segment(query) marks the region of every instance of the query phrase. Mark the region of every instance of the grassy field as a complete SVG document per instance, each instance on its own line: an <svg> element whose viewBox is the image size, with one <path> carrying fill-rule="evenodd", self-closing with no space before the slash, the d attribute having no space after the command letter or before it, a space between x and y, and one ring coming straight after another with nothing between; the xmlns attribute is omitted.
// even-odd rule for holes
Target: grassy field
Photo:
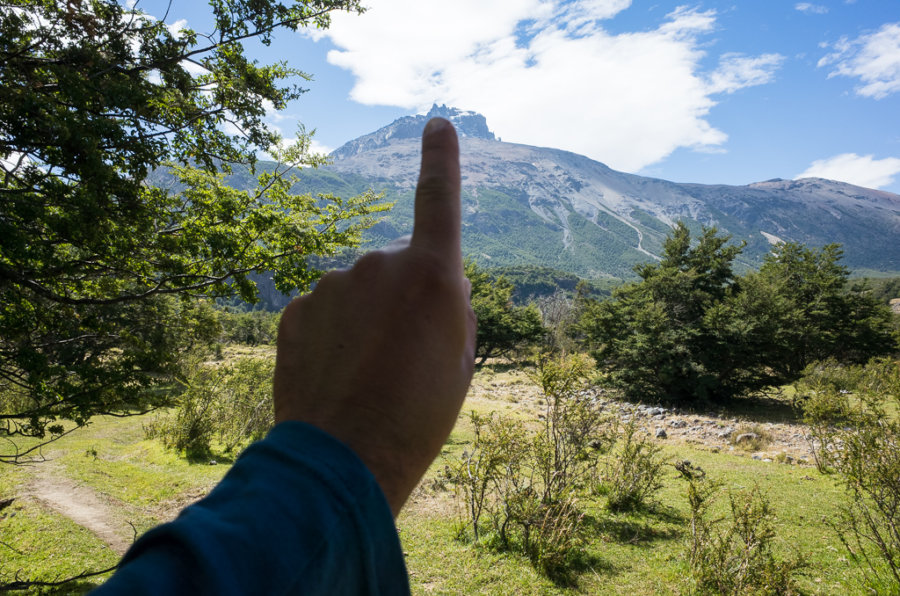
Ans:
<svg viewBox="0 0 900 596"><path fill-rule="evenodd" d="M155 524L172 518L180 508L205 494L227 470L230 460L216 455L215 460L189 461L162 447L157 441L144 439L143 427L155 414L131 418L96 418L90 425L43 449L47 461L27 466L0 466L0 499L17 497L0 515L0 574L7 581L18 573L20 577L50 581L112 565L118 556L101 538L58 512L60 508L37 494L41 482L51 481L96 494L109 523L127 540ZM615 514L605 511L603 497L583 501L588 542L585 553L571 582L560 586L539 575L523 557L456 540L458 505L450 486L438 479L444 466L459 455L473 436L467 417L462 415L443 452L397 521L415 594L624 594L678 594L688 590L686 556L687 486L673 467L666 467L657 505L643 512ZM782 556L803 555L808 563L798 581L807 594L860 594L860 569L850 560L828 524L845 494L835 478L818 474L813 467L758 461L741 452L725 453L701 445L664 441L664 454L673 460L689 460L723 483L722 490L758 487L766 494L776 515L777 549ZM541 408L540 397L526 376L514 370L485 370L478 374L463 411L501 411L531 420ZM102 575L65 588L64 593L82 593L103 579ZM752 419L765 419L765 413L751 407ZM786 415L782 409L772 408L774 418ZM718 502L719 511L725 511L727 498Z"/></svg>

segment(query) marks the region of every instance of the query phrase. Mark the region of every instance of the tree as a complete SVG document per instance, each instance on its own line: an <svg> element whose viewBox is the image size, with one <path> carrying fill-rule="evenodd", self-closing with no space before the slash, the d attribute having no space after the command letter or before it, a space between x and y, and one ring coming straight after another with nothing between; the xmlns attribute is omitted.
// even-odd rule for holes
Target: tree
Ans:
<svg viewBox="0 0 900 596"><path fill-rule="evenodd" d="M614 384L623 388L630 398L687 400L712 398L724 392L722 373L728 359L727 354L715 353L721 345L706 326L705 318L709 310L739 289L730 265L742 248L728 244L729 236L719 236L714 228L704 230L694 247L688 228L680 221L664 244L663 259L658 263L640 265L635 268L642 281L625 285L614 293L613 299L586 305L579 327L592 346L597 363L608 369Z"/></svg>
<svg viewBox="0 0 900 596"><path fill-rule="evenodd" d="M610 381L633 399L689 401L722 400L796 380L811 361L832 357L845 362L860 362L896 349L890 314L885 306L858 288L846 289L848 270L838 263L842 254L835 244L816 251L794 244L781 244L773 250L759 272L735 277L731 266L741 247L728 244L729 237L718 235L715 229L706 229L694 244L686 227L679 223L665 243L662 261L635 267L642 280L619 288L610 301L587 301L577 330L587 339L597 363L608 370Z"/></svg>
<svg viewBox="0 0 900 596"><path fill-rule="evenodd" d="M783 326L778 336L780 355L772 363L786 380L796 380L806 367L815 361L833 358L846 363L863 363L876 356L889 353L896 348L890 310L861 284L849 284L849 270L839 262L844 254L838 244L825 245L821 250L812 250L796 243L779 243L767 257L759 273L760 282L769 284L774 295L786 305L787 324Z"/></svg>
<svg viewBox="0 0 900 596"><path fill-rule="evenodd" d="M514 305L512 301L513 285L502 276L494 278L471 261L465 263L465 274L472 286L471 303L478 322L476 353L476 366L482 366L488 358L507 355L515 348L521 344L538 340L544 333L540 312L532 305L522 307Z"/></svg>
<svg viewBox="0 0 900 596"><path fill-rule="evenodd" d="M324 157L309 153L309 136L300 128L297 142L287 148L264 121L267 109L281 109L304 92L294 81L308 76L282 63L262 66L246 58L242 43L254 39L268 45L276 30L328 26L332 10L360 11L358 0L210 0L216 29L208 35L187 28L174 33L164 22L110 0L75 0L65 3L25 0L0 7L0 252L0 412L5 434L42 437L62 430L53 420L67 419L82 425L94 413L124 413L158 399L157 386L168 381L181 349L213 335L197 299L237 295L252 303L256 289L248 274L271 271L280 292L308 286L319 274L306 260L354 243L380 207L371 193L349 199L292 194L293 168L323 164ZM237 168L258 176L253 190L230 189L223 178ZM256 151L270 151L279 164L256 171ZM147 176L168 170L170 184L151 186Z"/></svg>

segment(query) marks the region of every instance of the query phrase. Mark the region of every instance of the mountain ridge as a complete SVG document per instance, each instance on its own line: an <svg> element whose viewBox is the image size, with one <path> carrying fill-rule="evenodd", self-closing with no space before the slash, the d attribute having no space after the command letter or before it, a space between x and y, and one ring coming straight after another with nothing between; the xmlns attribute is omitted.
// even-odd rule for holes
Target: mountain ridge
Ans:
<svg viewBox="0 0 900 596"><path fill-rule="evenodd" d="M696 232L703 226L713 226L747 244L737 266L754 269L777 241L793 241L816 247L836 241L844 246L846 264L852 268L894 273L900 271L900 243L894 241L900 233L900 195L817 178L794 180L773 179L740 186L717 184L680 183L619 172L600 162L569 151L502 142L495 137L482 114L435 104L427 114L403 117L374 132L348 142L331 154L333 162L317 171L303 171L301 186L310 190L327 188L327 180L350 191L371 188L384 192L396 207L366 236L369 247L411 232L413 195L419 166L420 136L429 117L444 116L457 126L461 150L464 254L489 265L539 265L565 270L588 278L631 277L633 265L660 257L666 234L677 221L683 221Z"/></svg>

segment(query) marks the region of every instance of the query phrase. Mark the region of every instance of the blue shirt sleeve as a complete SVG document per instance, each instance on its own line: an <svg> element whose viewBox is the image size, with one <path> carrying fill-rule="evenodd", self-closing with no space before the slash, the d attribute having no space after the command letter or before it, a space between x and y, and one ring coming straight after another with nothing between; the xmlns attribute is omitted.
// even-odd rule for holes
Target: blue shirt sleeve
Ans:
<svg viewBox="0 0 900 596"><path fill-rule="evenodd" d="M100 596L119 594L330 594L363 594L380 595L409 594L408 577L391 511L381 490L371 473L351 449L321 430L300 422L285 422L276 426L266 438L248 447L228 473L206 498L186 508L177 519L148 531L126 553L117 572L93 593Z"/></svg>

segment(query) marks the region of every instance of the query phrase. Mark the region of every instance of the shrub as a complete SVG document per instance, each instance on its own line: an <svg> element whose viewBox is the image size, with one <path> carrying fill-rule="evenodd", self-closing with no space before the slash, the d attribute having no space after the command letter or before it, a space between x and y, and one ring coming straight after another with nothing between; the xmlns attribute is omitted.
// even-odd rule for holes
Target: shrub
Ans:
<svg viewBox="0 0 900 596"><path fill-rule="evenodd" d="M690 508L688 547L688 561L693 591L700 594L735 595L755 594L764 595L799 594L794 575L805 565L799 556L790 561L779 560L773 553L776 534L772 523L774 516L766 496L756 488L746 492L729 493L730 516L713 518L710 511L720 487L717 483L704 479L688 476L688 497Z"/></svg>
<svg viewBox="0 0 900 596"><path fill-rule="evenodd" d="M519 422L493 413L485 418L473 410L469 415L475 434L475 441L450 468L450 475L457 488L458 494L465 504L465 522L460 525L459 533L462 537L470 526L475 540L479 540L482 515L487 507L491 512L491 522L505 542L504 532L508 524L511 494L517 489L519 473L527 448L524 426ZM498 500L504 511L499 513L492 502Z"/></svg>
<svg viewBox="0 0 900 596"><path fill-rule="evenodd" d="M832 446L832 439L836 425L846 422L851 413L849 394L856 389L860 380L859 367L844 366L834 360L814 363L805 369L804 375L795 386L796 390L794 404L801 414L801 418L808 428L806 436L811 448L817 470L822 473L831 472L829 450Z"/></svg>
<svg viewBox="0 0 900 596"><path fill-rule="evenodd" d="M608 496L607 507L613 511L630 511L649 505L648 501L662 486L660 481L665 461L660 455L662 449L645 434L639 434L636 424L633 419L622 426L616 440L616 446L606 464L605 481L600 490Z"/></svg>
<svg viewBox="0 0 900 596"><path fill-rule="evenodd" d="M771 443L772 435L759 424L740 424L732 433L729 438L729 442L733 445L747 451L761 451Z"/></svg>
<svg viewBox="0 0 900 596"><path fill-rule="evenodd" d="M155 420L145 427L145 434L151 438L159 438L168 447L183 451L191 457L208 454L215 440L227 454L246 442L260 438L274 425L274 414L271 395L271 382L274 364L271 359L242 358L229 365L213 366L194 358L185 367L185 375L181 378L182 392L178 397L175 412Z"/></svg>
<svg viewBox="0 0 900 596"><path fill-rule="evenodd" d="M900 594L900 423L897 418L900 407L900 366L890 359L876 359L861 367L832 372L833 376L852 379L856 399L838 412L845 412L841 426L822 426L822 453L828 456L827 463L843 478L850 500L832 524L853 560L864 562L867 571L864 581L867 588L878 593Z"/></svg>
<svg viewBox="0 0 900 596"><path fill-rule="evenodd" d="M218 312L218 318L221 325L224 338L226 342L249 345L270 344L275 342L280 317L280 313L261 311L237 312L223 311Z"/></svg>
<svg viewBox="0 0 900 596"><path fill-rule="evenodd" d="M541 501L546 502L561 502L571 491L585 485L590 471L596 460L596 453L609 443L609 437L603 426L604 418L600 415L593 396L586 388L584 380L592 369L590 358L582 354L560 356L543 354L539 357L535 371L531 374L532 380L541 387L545 405L542 428L533 438L535 470L541 480Z"/></svg>
<svg viewBox="0 0 900 596"><path fill-rule="evenodd" d="M596 463L595 452L609 442L604 437L602 418L590 394L584 391L583 380L590 363L584 356L542 356L532 377L543 389L546 407L542 422L537 430L530 430L525 422L493 414L486 417L473 412L470 416L475 434L474 442L451 467L451 477L457 487L457 494L464 505L465 519L460 525L460 537L465 536L470 527L476 541L484 537L484 529L493 530L486 545L503 550L515 550L527 556L536 569L555 580L565 580L571 562L582 546L582 516L574 495L584 486Z"/></svg>

